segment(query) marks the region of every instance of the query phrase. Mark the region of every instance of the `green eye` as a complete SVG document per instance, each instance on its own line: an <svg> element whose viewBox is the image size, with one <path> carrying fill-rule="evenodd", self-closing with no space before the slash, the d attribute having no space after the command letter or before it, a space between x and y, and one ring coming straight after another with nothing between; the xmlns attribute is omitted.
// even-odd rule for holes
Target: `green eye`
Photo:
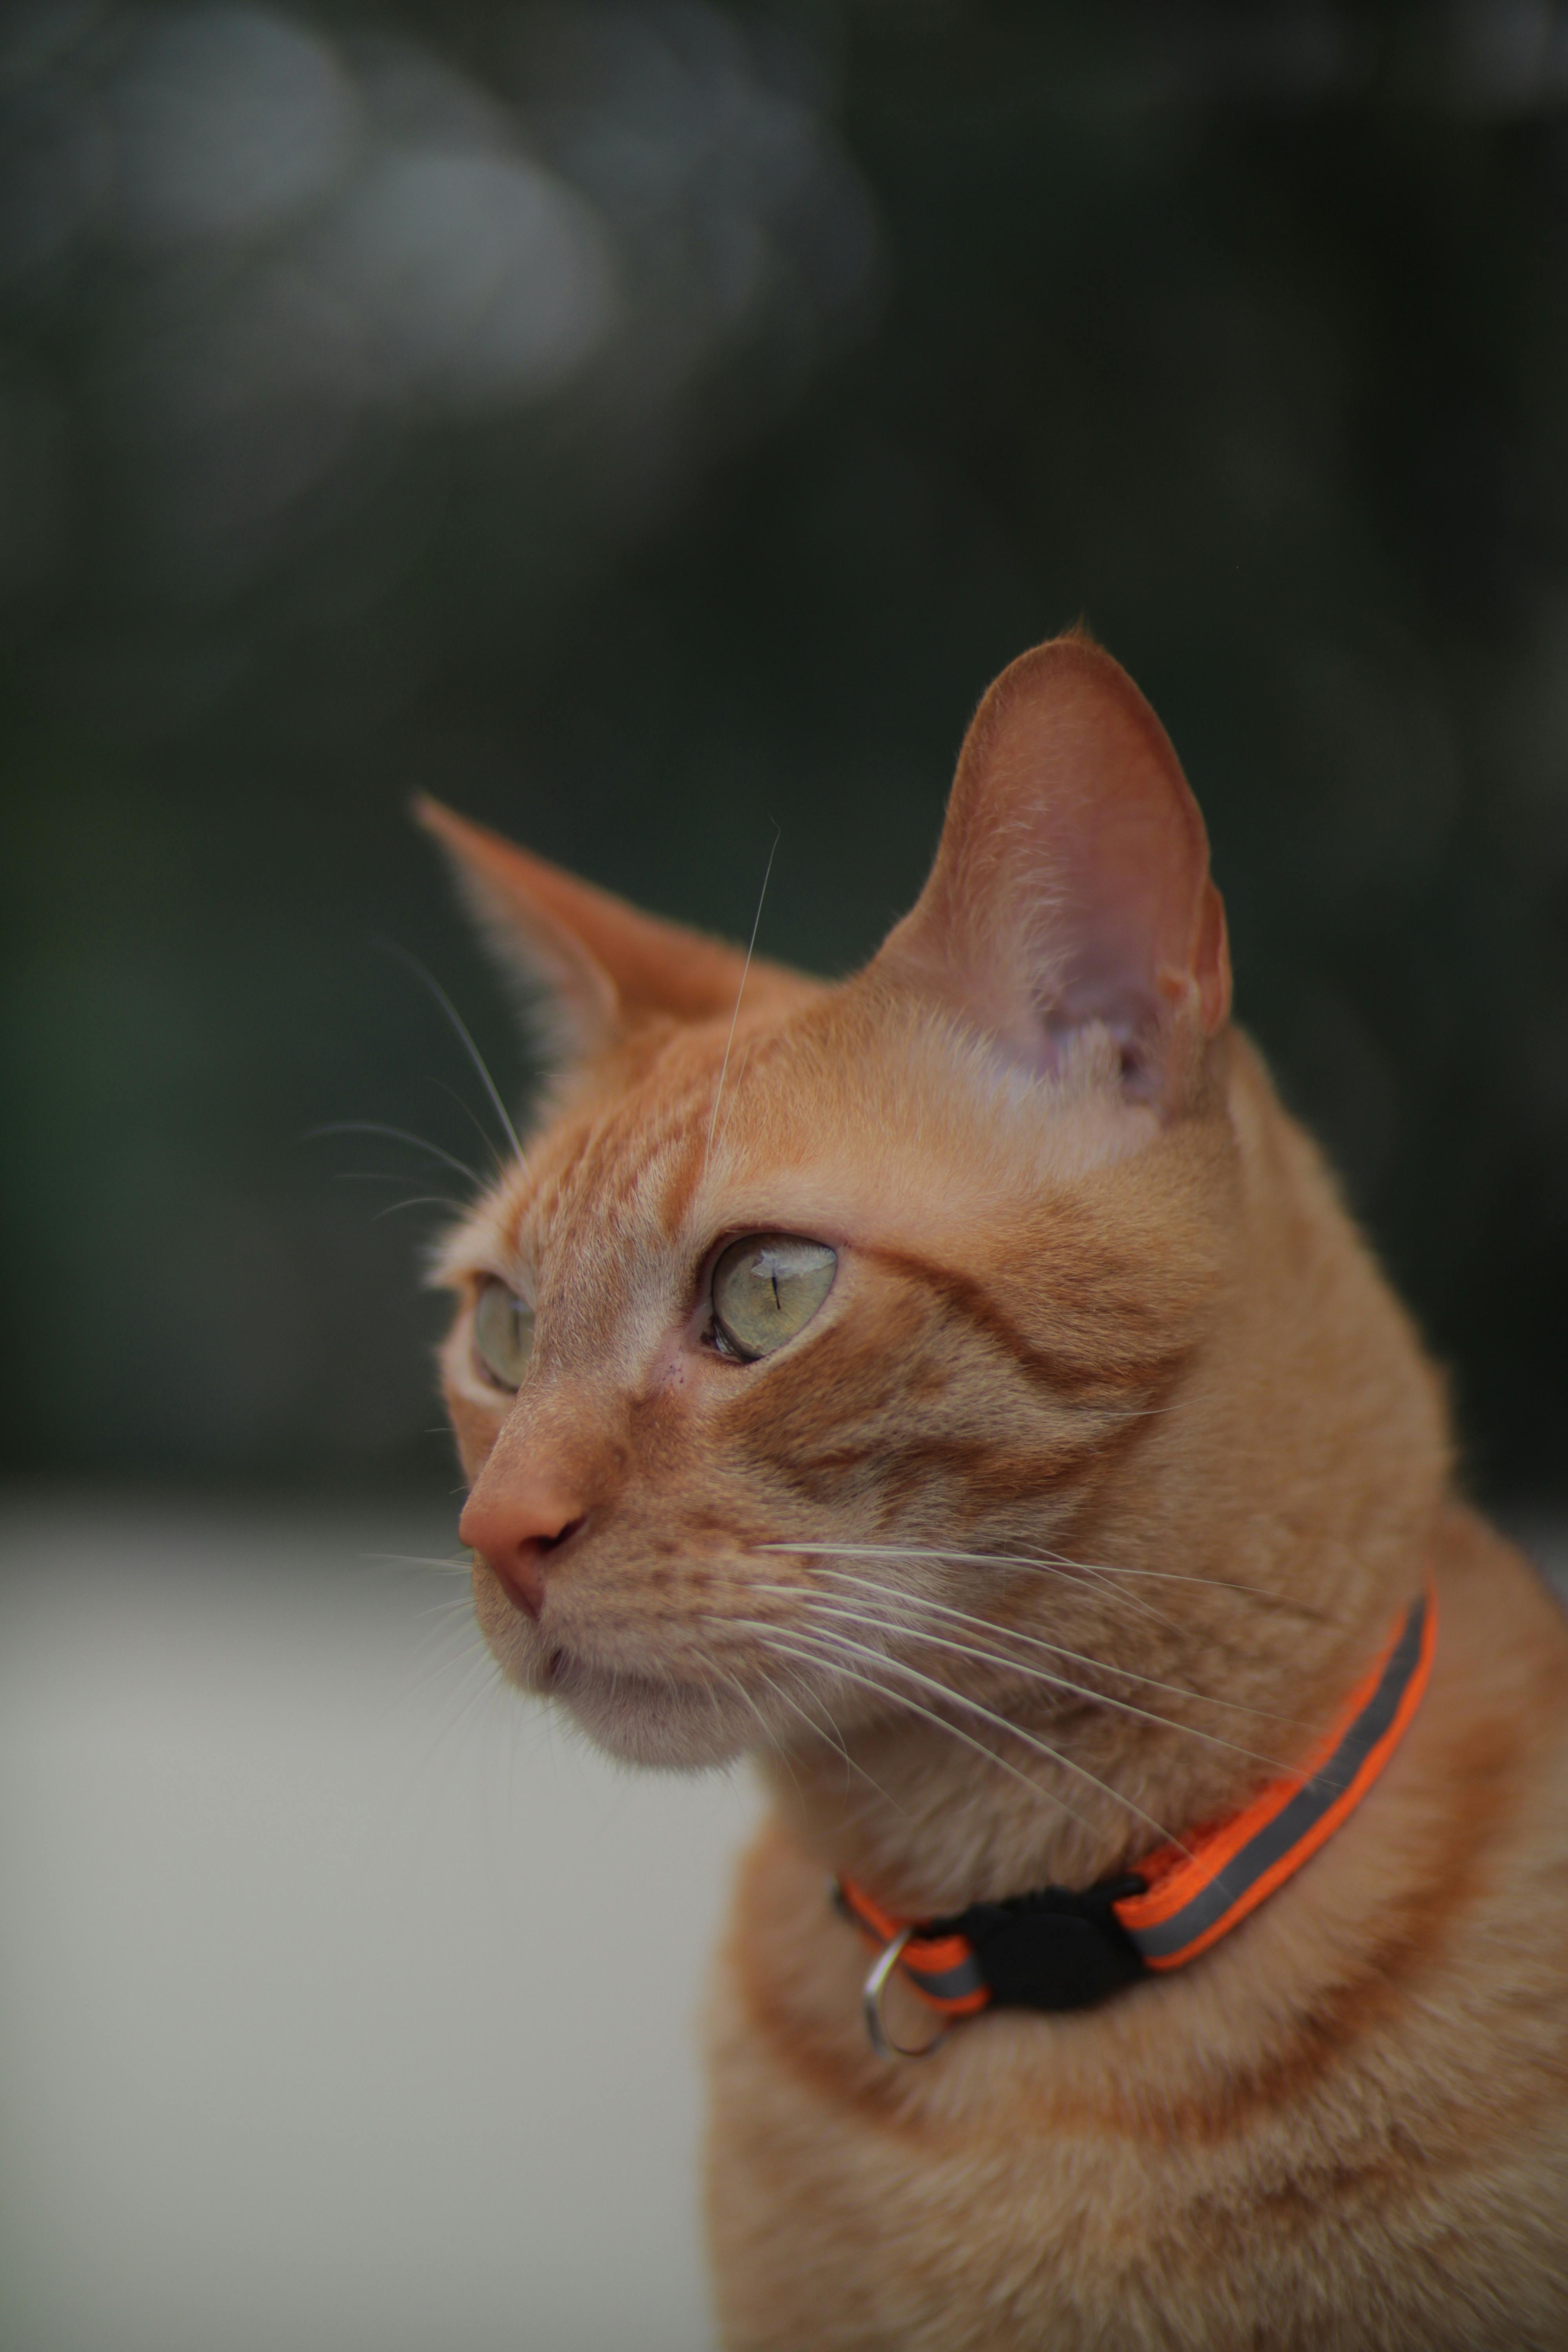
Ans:
<svg viewBox="0 0 1568 2352"><path fill-rule="evenodd" d="M509 1391L516 1390L523 1378L532 1343L534 1318L532 1311L502 1282L491 1276L484 1281L476 1302L473 1325L473 1346L481 1369L493 1382Z"/></svg>
<svg viewBox="0 0 1568 2352"><path fill-rule="evenodd" d="M752 1234L731 1244L719 1258L712 1276L711 1299L717 1333L728 1350L749 1360L767 1356L798 1334L819 1308L833 1285L837 1264L836 1251L826 1244L784 1234Z"/></svg>

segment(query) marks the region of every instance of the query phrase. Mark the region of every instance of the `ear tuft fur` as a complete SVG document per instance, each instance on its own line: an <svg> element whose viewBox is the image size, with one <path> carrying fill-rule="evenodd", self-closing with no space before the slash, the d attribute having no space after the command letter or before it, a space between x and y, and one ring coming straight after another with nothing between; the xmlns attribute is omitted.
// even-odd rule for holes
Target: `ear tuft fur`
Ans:
<svg viewBox="0 0 1568 2352"><path fill-rule="evenodd" d="M449 859L461 893L504 971L521 989L530 1023L551 1066L563 1071L595 1059L653 1022L696 1023L733 1013L746 959L730 945L652 916L537 857L425 795L415 802L414 815L437 840ZM752 962L747 994L765 989L804 992L806 985L774 966Z"/></svg>

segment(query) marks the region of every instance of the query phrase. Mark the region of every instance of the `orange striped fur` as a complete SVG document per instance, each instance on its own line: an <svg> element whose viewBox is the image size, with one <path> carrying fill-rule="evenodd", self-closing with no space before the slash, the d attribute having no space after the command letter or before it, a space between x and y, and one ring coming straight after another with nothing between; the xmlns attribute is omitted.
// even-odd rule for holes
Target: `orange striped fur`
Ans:
<svg viewBox="0 0 1568 2352"><path fill-rule="evenodd" d="M442 1369L467 1475L478 1614L502 1668L631 1761L694 1769L755 1754L771 1814L742 1869L710 2007L709 2215L722 2340L731 2352L1135 2352L1568 2347L1568 1631L1533 1571L1455 1496L1443 1385L1256 1052L1229 1021L1229 961L1200 816L1157 720L1110 657L1076 635L1026 655L991 690L969 732L931 883L865 972L823 986L634 912L437 807L426 810L501 952L544 1001L554 1072L523 1152L447 1241L438 1271L460 1301ZM1441 1622L1429 1693L1378 1784L1302 1870L1198 1959L1079 2014L993 2011L962 2023L927 2063L879 2061L858 2016L865 1946L823 1898L827 1871L852 1877L894 1916L926 1919L1050 1883L1085 1885L1239 1807L1308 1754L1430 1572ZM784 1233L837 1251L832 1289L796 1337L750 1363L714 1345L712 1271L737 1236ZM532 1357L513 1397L475 1354L474 1301L496 1279L534 1311ZM900 2040L924 2037L920 2005L894 1987L889 2011Z"/></svg>

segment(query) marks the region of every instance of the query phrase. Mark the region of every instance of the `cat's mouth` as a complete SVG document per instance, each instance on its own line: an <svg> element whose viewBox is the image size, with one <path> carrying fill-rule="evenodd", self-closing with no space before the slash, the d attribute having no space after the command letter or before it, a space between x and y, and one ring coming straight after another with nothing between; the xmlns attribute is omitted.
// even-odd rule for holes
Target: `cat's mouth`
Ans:
<svg viewBox="0 0 1568 2352"><path fill-rule="evenodd" d="M622 1704L630 1706L689 1706L705 1699L710 1685L696 1678L683 1680L667 1674L653 1675L629 1670L616 1664L598 1663L559 1643L548 1651L538 1672L544 1689L566 1701L594 1699L613 1692Z"/></svg>
<svg viewBox="0 0 1568 2352"><path fill-rule="evenodd" d="M665 1658L658 1672L648 1672L649 1652L673 1647L630 1622L584 1627L581 1643L569 1626L542 1626L534 1610L520 1608L507 1579L486 1564L476 1567L475 1593L479 1623L505 1675L516 1687L557 1700L595 1743L624 1760L658 1769L704 1769L731 1763L756 1741L757 1712L737 1676L714 1668L700 1651Z"/></svg>

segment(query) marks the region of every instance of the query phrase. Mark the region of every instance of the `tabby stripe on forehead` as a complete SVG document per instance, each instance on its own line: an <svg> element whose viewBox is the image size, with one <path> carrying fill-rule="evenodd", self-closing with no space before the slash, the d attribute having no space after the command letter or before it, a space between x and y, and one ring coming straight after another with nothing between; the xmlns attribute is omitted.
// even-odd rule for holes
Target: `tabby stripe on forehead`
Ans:
<svg viewBox="0 0 1568 2352"><path fill-rule="evenodd" d="M690 1090L681 1100L671 1121L672 1139L678 1131L688 1148L673 1156L656 1210L666 1236L672 1240L681 1232L697 1191L708 1169L711 1154L707 1137L705 1122L711 1114L716 1097L715 1084L705 1079L703 1087Z"/></svg>
<svg viewBox="0 0 1568 2352"><path fill-rule="evenodd" d="M557 1212L588 1200L599 1213L608 1207L623 1208L637 1198L675 1146L686 1141L698 1114L698 1094L692 1089L688 1096L651 1109L640 1096L619 1105L588 1129L572 1158L555 1177Z"/></svg>

